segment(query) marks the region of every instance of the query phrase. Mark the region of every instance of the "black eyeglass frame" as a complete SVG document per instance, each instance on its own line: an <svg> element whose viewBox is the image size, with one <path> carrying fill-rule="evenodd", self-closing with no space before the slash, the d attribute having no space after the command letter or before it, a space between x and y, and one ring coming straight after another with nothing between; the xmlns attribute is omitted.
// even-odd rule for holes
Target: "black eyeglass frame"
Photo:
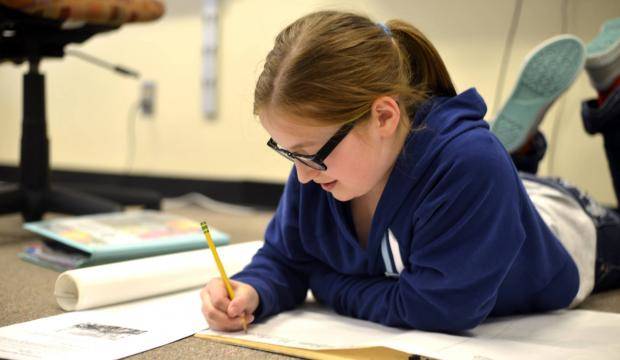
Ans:
<svg viewBox="0 0 620 360"><path fill-rule="evenodd" d="M327 170L327 167L324 163L324 161L336 147L348 134L353 128L358 120L347 123L340 127L334 135L320 148L316 154L312 155L301 154L289 151L280 147L271 137L267 143L268 146L282 156L289 160L294 162L297 161L313 169L323 171Z"/></svg>

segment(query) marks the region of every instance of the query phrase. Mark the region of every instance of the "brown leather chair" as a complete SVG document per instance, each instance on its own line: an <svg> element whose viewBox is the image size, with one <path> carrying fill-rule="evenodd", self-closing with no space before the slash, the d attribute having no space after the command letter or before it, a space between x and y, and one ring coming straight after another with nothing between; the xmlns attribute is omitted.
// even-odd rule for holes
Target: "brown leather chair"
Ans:
<svg viewBox="0 0 620 360"><path fill-rule="evenodd" d="M17 64L27 62L29 66L23 77L23 113L19 183L5 186L0 190L0 214L5 213L21 212L26 221L39 220L46 211L74 214L87 214L118 211L125 205L143 205L148 208L159 209L160 195L152 191L140 189L106 188L104 197L50 184L49 149L46 125L44 75L39 72L39 64L44 58L64 56L64 47L70 43L81 43L98 33L115 30L125 23L155 20L164 14L163 2L155 0L0 0L0 64L7 61Z"/></svg>

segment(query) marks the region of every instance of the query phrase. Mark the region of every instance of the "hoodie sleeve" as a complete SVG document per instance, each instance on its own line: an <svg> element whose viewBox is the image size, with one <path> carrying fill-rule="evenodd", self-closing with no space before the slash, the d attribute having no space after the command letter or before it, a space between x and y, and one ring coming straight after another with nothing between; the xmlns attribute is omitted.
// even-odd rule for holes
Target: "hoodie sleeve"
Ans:
<svg viewBox="0 0 620 360"><path fill-rule="evenodd" d="M524 231L520 222L519 179L507 155L493 148L483 151L473 148L459 148L458 155L454 152L450 156L440 155L434 172L425 186L425 197L414 213L411 255L407 266L397 279L380 276L368 277L345 275L324 267L311 276L310 285L316 298L335 309L339 313L380 323L385 325L425 330L454 332L473 328L482 322L492 310L497 298L498 289L524 241Z"/></svg>
<svg viewBox="0 0 620 360"><path fill-rule="evenodd" d="M256 320L293 308L302 303L306 298L308 287L308 272L315 260L306 253L301 245L299 233L298 207L299 199L299 185L293 169L285 187L276 212L265 233L265 243L253 258L250 264L231 278L252 285L260 296L259 306L255 313Z"/></svg>

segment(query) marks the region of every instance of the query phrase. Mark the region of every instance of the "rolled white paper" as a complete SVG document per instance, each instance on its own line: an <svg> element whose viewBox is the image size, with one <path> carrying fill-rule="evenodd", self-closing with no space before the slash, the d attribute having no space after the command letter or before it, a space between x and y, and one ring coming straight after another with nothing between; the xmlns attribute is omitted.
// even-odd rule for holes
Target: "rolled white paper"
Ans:
<svg viewBox="0 0 620 360"><path fill-rule="evenodd" d="M67 271L60 274L56 281L54 294L60 307L66 311L81 310L143 298L201 286L214 277L220 276L209 248L192 251L158 256L115 263ZM252 257L261 246L262 240L238 244L218 247L218 253L229 276L242 270L250 261Z"/></svg>

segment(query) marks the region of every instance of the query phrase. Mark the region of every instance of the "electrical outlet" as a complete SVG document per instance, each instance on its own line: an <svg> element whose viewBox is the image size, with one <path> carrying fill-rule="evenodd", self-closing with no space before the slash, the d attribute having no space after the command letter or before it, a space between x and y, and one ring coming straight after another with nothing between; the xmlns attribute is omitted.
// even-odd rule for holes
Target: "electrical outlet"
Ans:
<svg viewBox="0 0 620 360"><path fill-rule="evenodd" d="M151 117L155 114L156 92L156 82L149 80L143 81L141 85L140 102L139 104L142 114L147 117Z"/></svg>

